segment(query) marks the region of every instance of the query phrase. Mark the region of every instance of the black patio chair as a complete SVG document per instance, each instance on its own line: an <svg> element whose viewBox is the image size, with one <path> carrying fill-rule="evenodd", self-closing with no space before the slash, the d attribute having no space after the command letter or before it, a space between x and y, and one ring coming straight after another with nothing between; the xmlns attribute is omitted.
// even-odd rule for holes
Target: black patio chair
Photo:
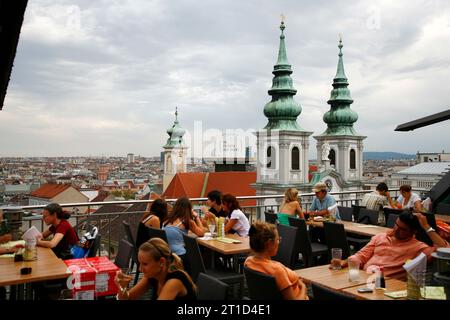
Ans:
<svg viewBox="0 0 450 320"><path fill-rule="evenodd" d="M117 267L122 268L129 268L133 252L134 249L132 244L128 241L125 239L121 239L119 243L118 251L114 261L114 263Z"/></svg>
<svg viewBox="0 0 450 320"><path fill-rule="evenodd" d="M295 242L294 251L294 259L298 260L299 253L301 254L304 267L311 267L315 265L315 261L319 256L323 256L328 255L328 247L324 244L316 243L312 243L310 239L305 220L293 217L289 217L288 220L291 226L297 227L297 238Z"/></svg>
<svg viewBox="0 0 450 320"><path fill-rule="evenodd" d="M280 262L284 265L290 268L294 268L293 262L294 258L294 250L296 242L298 229L296 227L283 225L281 224L277 224L278 233L281 239L277 254L272 259Z"/></svg>
<svg viewBox="0 0 450 320"><path fill-rule="evenodd" d="M207 274L203 273L199 273L196 285L197 285L197 300L226 300L229 287L229 285Z"/></svg>
<svg viewBox="0 0 450 320"><path fill-rule="evenodd" d="M388 219L386 223L386 227L388 228L392 228L394 227L399 216L399 214L390 213L388 217Z"/></svg>
<svg viewBox="0 0 450 320"><path fill-rule="evenodd" d="M346 259L350 254L350 249L348 243L346 233L343 224L331 222L324 221L323 223L325 234L326 242L328 247L329 253L330 251L329 257L331 257L331 248L342 248L342 259Z"/></svg>
<svg viewBox="0 0 450 320"><path fill-rule="evenodd" d="M281 292L278 287L275 279L273 276L256 271L248 268L244 266L244 273L248 288L249 294L250 299L255 300L282 300L283 298Z"/></svg>
<svg viewBox="0 0 450 320"><path fill-rule="evenodd" d="M374 225L378 225L378 222L379 212L375 210L371 210L366 208L361 208L359 212L359 217L357 221L359 223Z"/></svg>
<svg viewBox="0 0 450 320"><path fill-rule="evenodd" d="M348 207L338 206L339 215L343 221L353 221L353 214L354 208L350 207Z"/></svg>
<svg viewBox="0 0 450 320"><path fill-rule="evenodd" d="M125 232L125 234L127 241L133 245L133 249L132 258L131 268L133 268L134 264L136 264L136 271L134 281L134 286L137 282L140 274L139 267L138 253L138 249L136 246L136 242L134 239L132 231L130 225L127 221L123 220L122 222Z"/></svg>
<svg viewBox="0 0 450 320"><path fill-rule="evenodd" d="M272 224L277 224L278 220L278 216L272 211L266 211L264 212L265 216L265 221Z"/></svg>
<svg viewBox="0 0 450 320"><path fill-rule="evenodd" d="M184 244L185 242L186 254L190 263L190 275L194 282L197 281L200 273L204 273L221 281L227 284L232 285L239 285L239 298L243 297L242 296L244 283L244 276L241 274L228 269L211 269L213 268L206 269L203 260L200 250L199 246L196 239L190 236L183 234Z"/></svg>

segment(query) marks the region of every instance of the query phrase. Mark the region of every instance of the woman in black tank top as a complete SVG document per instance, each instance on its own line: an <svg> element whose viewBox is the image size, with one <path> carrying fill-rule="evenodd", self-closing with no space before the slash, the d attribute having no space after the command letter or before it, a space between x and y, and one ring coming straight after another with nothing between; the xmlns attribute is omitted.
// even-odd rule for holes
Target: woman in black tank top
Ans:
<svg viewBox="0 0 450 320"><path fill-rule="evenodd" d="M181 259L170 251L168 244L163 240L159 238L153 238L141 245L139 249L138 259L140 264L140 270L143 274L143 277L135 286L128 290L128 284L132 279L124 279L125 277L119 270L115 278L115 282L119 290L117 297L119 300L126 299L137 299L150 289L152 289L152 300L196 300L196 288L191 278L183 269Z"/></svg>

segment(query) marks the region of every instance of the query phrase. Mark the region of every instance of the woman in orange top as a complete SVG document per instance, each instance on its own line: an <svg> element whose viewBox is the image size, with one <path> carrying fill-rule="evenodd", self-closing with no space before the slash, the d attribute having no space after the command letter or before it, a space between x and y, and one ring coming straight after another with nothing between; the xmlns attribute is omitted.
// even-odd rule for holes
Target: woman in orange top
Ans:
<svg viewBox="0 0 450 320"><path fill-rule="evenodd" d="M245 266L250 269L273 276L282 295L285 300L308 300L305 284L301 281L296 273L279 262L271 260L271 257L276 255L279 247L280 239L275 225L262 222L255 222L250 228L249 232L250 242L250 246L254 253L246 259Z"/></svg>

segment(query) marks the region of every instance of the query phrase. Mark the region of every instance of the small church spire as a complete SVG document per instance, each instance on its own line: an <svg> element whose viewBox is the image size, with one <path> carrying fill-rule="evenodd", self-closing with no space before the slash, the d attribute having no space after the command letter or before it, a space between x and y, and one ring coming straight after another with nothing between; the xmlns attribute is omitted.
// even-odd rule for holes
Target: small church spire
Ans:
<svg viewBox="0 0 450 320"><path fill-rule="evenodd" d="M292 97L298 92L293 86L293 82L290 76L292 72L291 66L287 58L287 53L285 43L285 38L284 31L286 27L284 21L284 17L282 14L280 28L281 32L280 37L280 41L277 61L272 72L274 75L272 82L272 86L268 93L272 98L264 107L264 115L268 118L268 122L264 129L279 130L283 130L304 131L297 122L297 118L301 112L301 106Z"/></svg>
<svg viewBox="0 0 450 320"><path fill-rule="evenodd" d="M343 46L342 41L342 36L340 35L338 47L339 49L337 71L332 84L333 87L330 98L327 102L332 108L324 114L323 119L328 126L327 130L321 135L357 135L357 134L353 127L353 123L357 121L358 117L357 113L350 108L350 106L353 102L348 87L349 83L344 71L343 56L342 50Z"/></svg>
<svg viewBox="0 0 450 320"><path fill-rule="evenodd" d="M171 147L182 146L184 145L183 138L185 131L179 124L178 117L178 108L176 107L175 115L175 119L174 123L171 128L169 128L166 132L168 133L169 137L165 146L163 147Z"/></svg>

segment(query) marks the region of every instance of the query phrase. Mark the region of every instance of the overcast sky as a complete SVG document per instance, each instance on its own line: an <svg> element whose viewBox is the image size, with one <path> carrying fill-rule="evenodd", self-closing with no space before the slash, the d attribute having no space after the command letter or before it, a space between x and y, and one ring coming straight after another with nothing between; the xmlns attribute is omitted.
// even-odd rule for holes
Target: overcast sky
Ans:
<svg viewBox="0 0 450 320"><path fill-rule="evenodd" d="M0 114L0 156L125 156L129 152L144 156L159 155L168 137L165 131L173 124L175 106L179 107L180 125L192 133L195 121L202 121L202 129L261 129L268 123L262 110L271 97L266 93L271 85L273 68L278 53L280 14L285 14L287 55L294 71L292 76L297 93L295 98L303 108L297 122L316 136L327 128L321 117L330 108L327 103L336 71L339 33L343 34L345 70L354 102L351 107L360 116L355 125L357 132L368 137L364 142L364 151L394 151L408 153L450 151L450 122L446 121L410 132L393 132L397 125L450 108L450 5L449 1L351 1L246 0L29 0L3 110ZM310 158L315 158L315 140L310 137Z"/></svg>

